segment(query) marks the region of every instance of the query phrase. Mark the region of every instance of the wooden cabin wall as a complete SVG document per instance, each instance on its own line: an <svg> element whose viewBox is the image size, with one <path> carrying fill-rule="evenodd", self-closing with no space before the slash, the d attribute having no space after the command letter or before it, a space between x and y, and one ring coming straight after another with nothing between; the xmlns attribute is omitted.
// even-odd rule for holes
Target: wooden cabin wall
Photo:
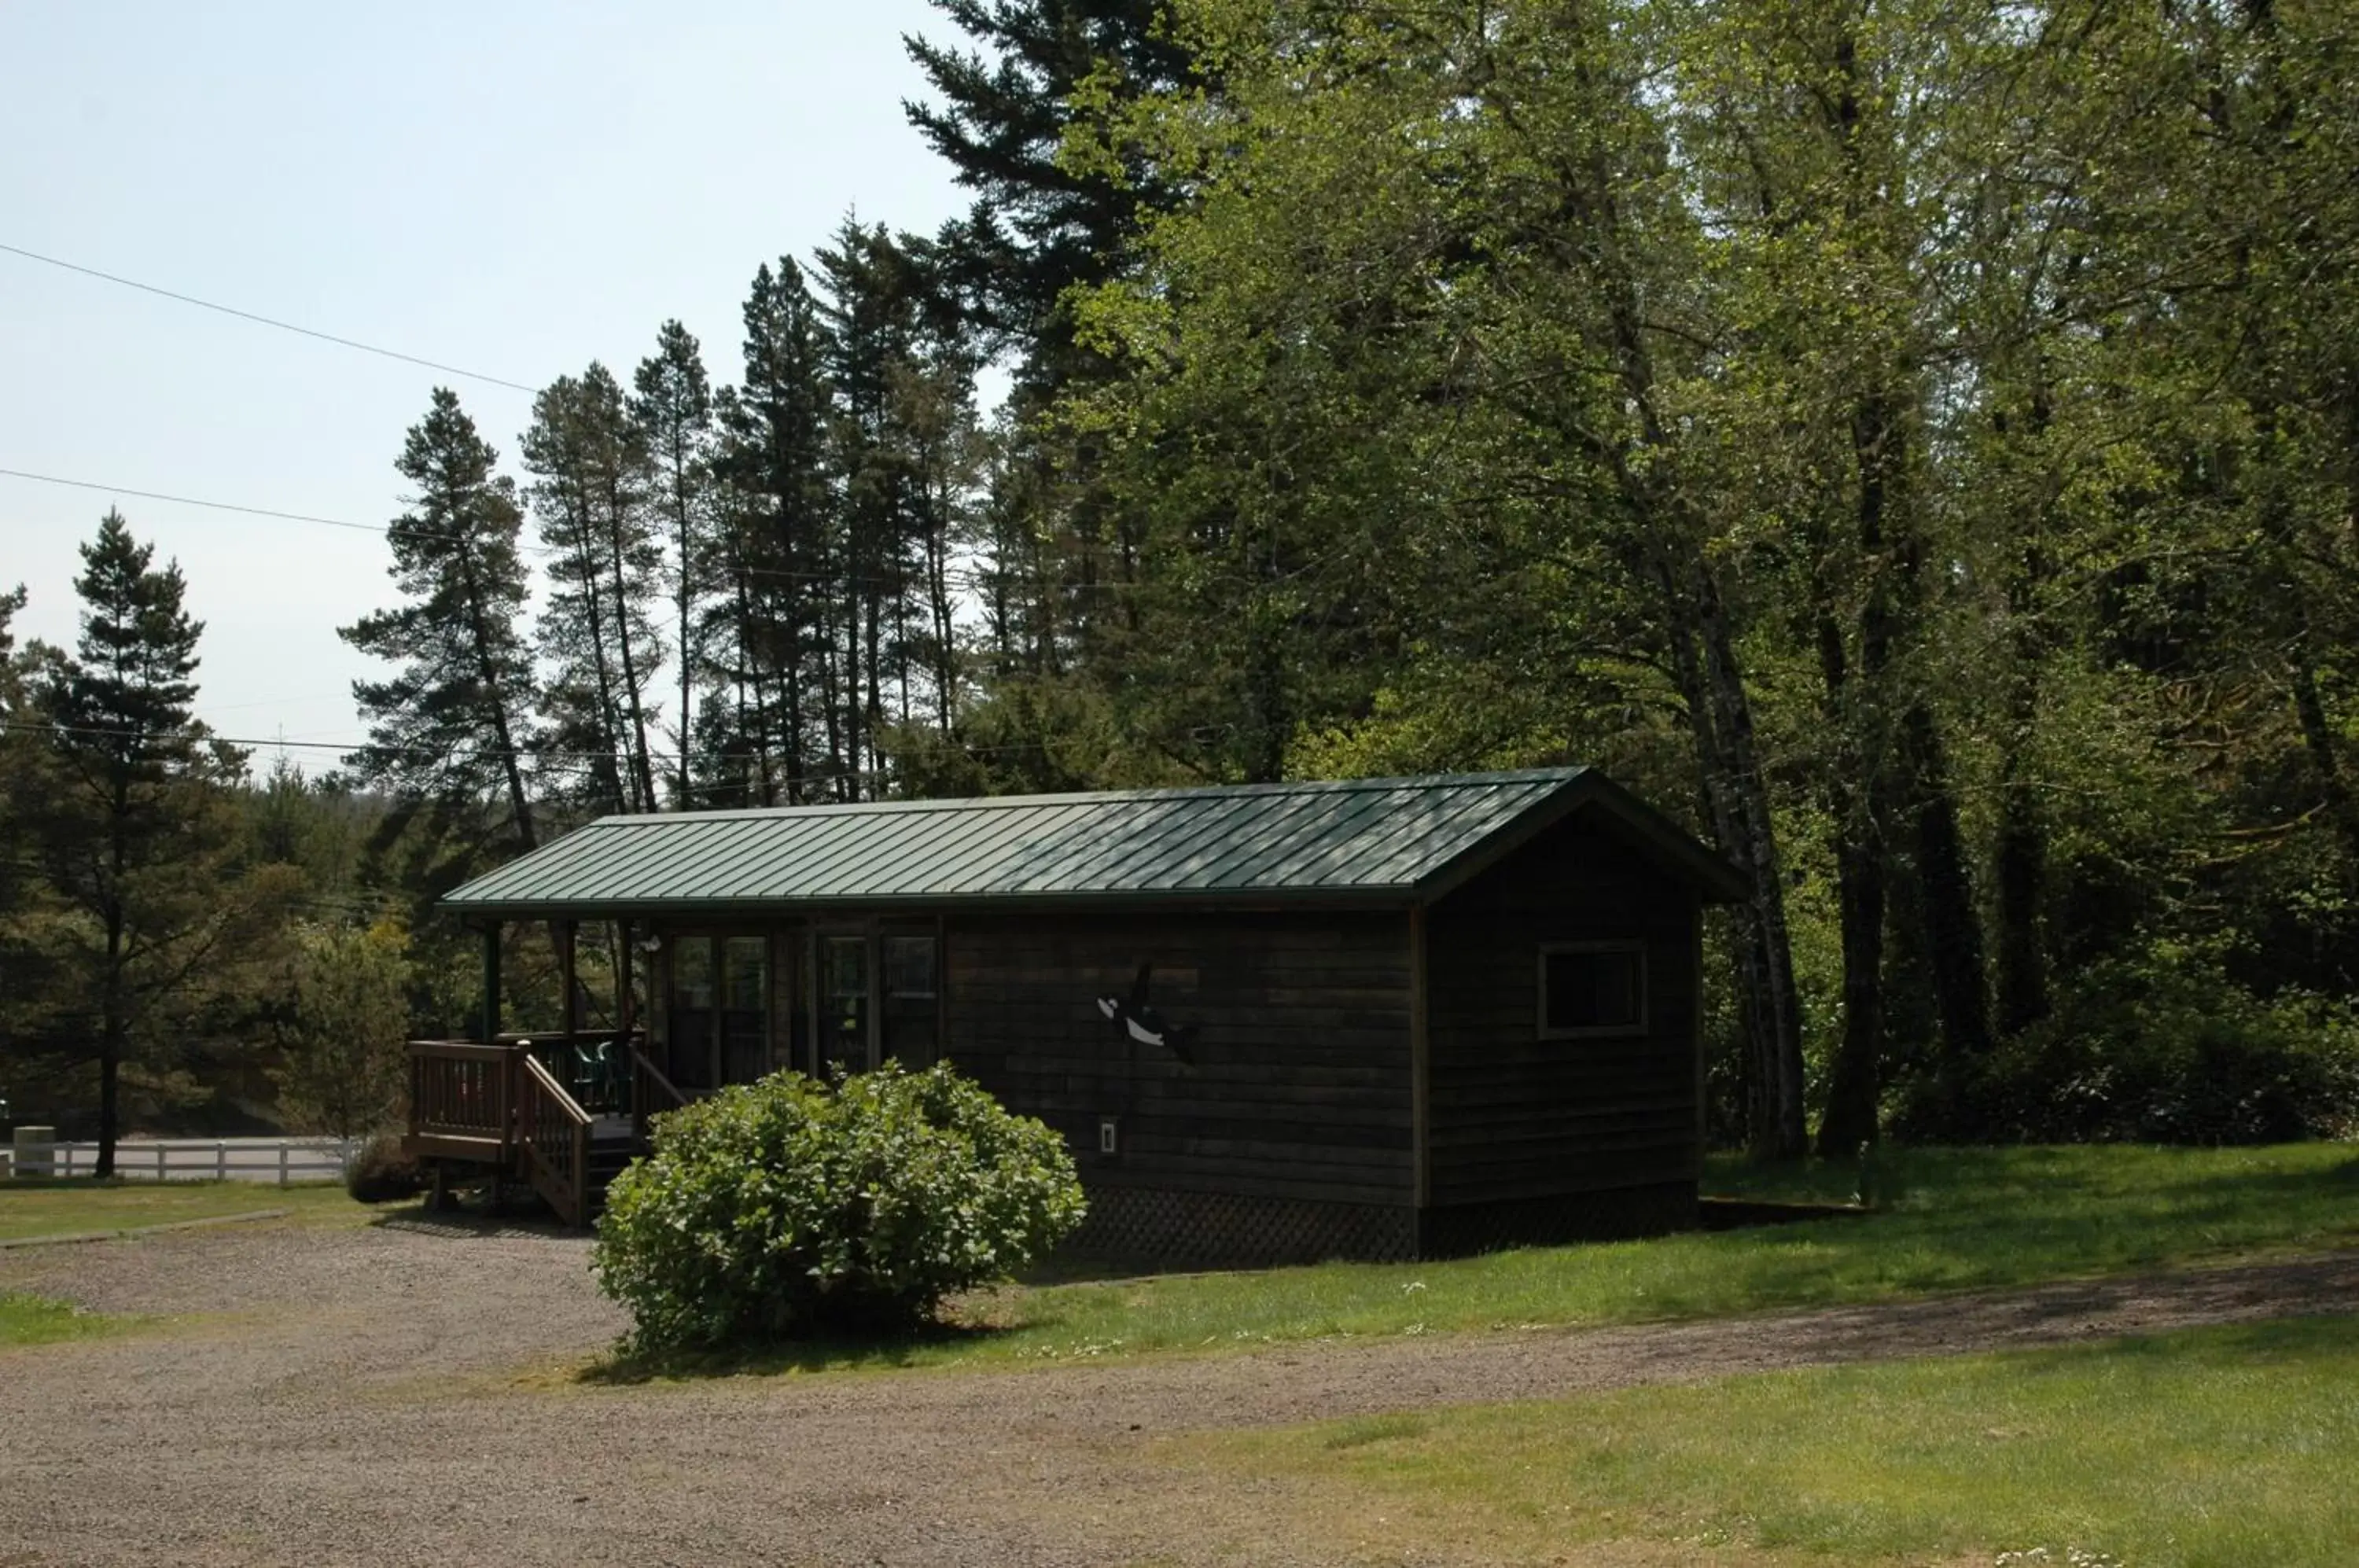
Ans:
<svg viewBox="0 0 2359 1568"><path fill-rule="evenodd" d="M1426 916L1428 1197L1424 1250L1454 1252L1493 1244L1662 1228L1690 1221L1701 1156L1698 981L1699 904L1694 891L1575 816L1433 905ZM1542 1039L1538 1010L1541 944L1635 940L1647 947L1647 1030L1631 1036ZM1625 1198L1567 1202L1581 1195L1615 1192Z"/></svg>
<svg viewBox="0 0 2359 1568"><path fill-rule="evenodd" d="M1340 1255L1407 1256L1413 1247L1414 1174L1407 916L1395 912L1179 913L949 918L945 926L947 1054L1013 1109L1039 1117L1067 1136L1092 1193L1093 1231L1102 1249L1245 1261ZM1141 964L1152 965L1147 998L1166 1023L1186 1032L1187 1061L1157 1047L1130 1042L1099 1007L1101 995L1130 999ZM1099 1154L1100 1119L1117 1120L1118 1153Z"/></svg>

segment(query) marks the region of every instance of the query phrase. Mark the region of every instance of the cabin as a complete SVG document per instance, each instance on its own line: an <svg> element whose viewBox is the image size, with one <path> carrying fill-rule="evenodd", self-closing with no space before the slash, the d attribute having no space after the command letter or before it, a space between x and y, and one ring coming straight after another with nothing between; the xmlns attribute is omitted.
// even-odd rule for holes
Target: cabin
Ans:
<svg viewBox="0 0 2359 1568"><path fill-rule="evenodd" d="M576 1224L587 1221L605 1180L644 1145L649 1117L714 1088L788 1067L813 1073L946 1060L1069 1140L1089 1194L1090 1216L1074 1247L1099 1255L1191 1264L1410 1258L1674 1228L1694 1223L1702 1146L1699 981L1701 909L1743 896L1735 868L1594 769L1564 768L1476 775L622 816L597 821L454 891L444 903L484 930L486 1023L478 1040L415 1043L409 1148L444 1180L514 1171ZM566 1028L552 1035L497 1035L501 925L547 922L568 975ZM611 922L626 962L645 965L646 1018L634 1018L627 974L608 1030L582 1029L570 957L583 922Z"/></svg>

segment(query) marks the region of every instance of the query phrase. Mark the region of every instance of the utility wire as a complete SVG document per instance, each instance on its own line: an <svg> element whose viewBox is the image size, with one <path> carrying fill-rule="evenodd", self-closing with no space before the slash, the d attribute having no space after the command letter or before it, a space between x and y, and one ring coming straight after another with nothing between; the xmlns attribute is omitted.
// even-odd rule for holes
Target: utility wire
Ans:
<svg viewBox="0 0 2359 1568"><path fill-rule="evenodd" d="M256 750L294 749L437 757L455 762L514 758L527 762L582 766L624 765L631 760L629 753L468 746L456 747L386 745L368 740L332 741L225 736L211 733L196 735L184 731L155 732L113 726L72 725L32 720L0 719L0 733L12 732L127 739L156 738L214 743ZM803 778L825 779L851 777L891 777L892 768L848 768L818 765L805 768ZM1027 743L1007 743L985 746L962 745L958 748L966 755L987 756L1030 752L1038 748ZM690 758L751 761L750 755L725 750L690 751ZM679 761L682 754L676 748L650 746L647 754L651 760ZM1246 726L1222 724L1206 728L1244 733Z"/></svg>
<svg viewBox="0 0 2359 1568"><path fill-rule="evenodd" d="M394 525L379 525L212 500L1 467L0 476L115 495L128 496L230 513L378 534L393 538L454 540L461 537L442 531ZM902 578L789 570L747 565L725 567L717 575L723 580L742 576L755 579L909 587L920 584L923 572L914 570ZM524 553L577 561L582 553L574 547L534 543L519 539L515 547ZM945 574L951 585L973 593L991 584L991 574L979 569L963 568ZM1138 590L1139 583L1109 581L1088 584L1070 584L1076 591L1116 593ZM571 583L571 574L550 572L560 583Z"/></svg>
<svg viewBox="0 0 2359 1568"><path fill-rule="evenodd" d="M0 467L0 475L27 481L252 516L384 534L416 534L417 530L401 529L317 516L208 500ZM428 533L420 537L450 537Z"/></svg>
<svg viewBox="0 0 2359 1568"><path fill-rule="evenodd" d="M527 393L538 390L527 385L375 345L222 304L28 250L19 246L0 243L0 250L29 260L268 327L464 378Z"/></svg>
<svg viewBox="0 0 2359 1568"><path fill-rule="evenodd" d="M225 737L208 734L201 738L239 747L269 748L435 757L452 762L514 758L532 766L534 770L582 775L601 768L627 769L632 761L625 752L545 752L527 747L472 746L456 749L378 745L369 742L330 742ZM906 769L888 767L864 768L814 764L799 770L799 784L813 788L853 781L864 784L894 784L907 778ZM136 738L139 732L98 726L72 726L39 722L0 719L0 733L11 732ZM960 746L957 749L970 757L1031 755L1042 749L1030 742ZM1267 726L1229 723L1200 726L1194 737L1203 741L1217 734L1255 735L1268 734ZM756 758L743 752L706 750L689 753L690 758L752 765ZM674 748L649 747L649 761L668 764L680 760L681 753ZM701 785L708 797L717 785ZM809 800L802 804L842 803Z"/></svg>

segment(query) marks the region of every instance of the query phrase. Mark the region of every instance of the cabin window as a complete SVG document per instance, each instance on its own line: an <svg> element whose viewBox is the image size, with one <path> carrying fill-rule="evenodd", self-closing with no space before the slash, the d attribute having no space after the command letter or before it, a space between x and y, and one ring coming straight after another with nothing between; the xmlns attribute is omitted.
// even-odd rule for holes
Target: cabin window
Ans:
<svg viewBox="0 0 2359 1568"><path fill-rule="evenodd" d="M673 940L669 955L669 985L668 1028L669 1073L675 1083L683 1088L697 1089L713 1087L712 1044L717 994L713 942L709 937L692 936Z"/></svg>
<svg viewBox="0 0 2359 1568"><path fill-rule="evenodd" d="M881 1043L886 1055L908 1066L920 1069L935 1061L939 1052L939 943L932 934L886 934L880 942L884 986Z"/></svg>
<svg viewBox="0 0 2359 1568"><path fill-rule="evenodd" d="M936 995L936 942L930 935L914 936L886 936L883 942L887 998L893 999L933 999Z"/></svg>
<svg viewBox="0 0 2359 1568"><path fill-rule="evenodd" d="M868 1037L869 999L867 940L861 936L826 937L821 943L821 975L822 985L820 1046L822 1062L838 1063L855 1072L864 1070L869 1063Z"/></svg>
<svg viewBox="0 0 2359 1568"><path fill-rule="evenodd" d="M1540 1038L1554 1039L1645 1033L1646 1026L1646 968L1644 945L1636 942L1548 944L1540 949L1538 1013Z"/></svg>
<svg viewBox="0 0 2359 1568"><path fill-rule="evenodd" d="M761 1076L766 1069L768 1055L767 1001L769 987L767 939L760 936L728 938L721 943L721 1023L724 1082L746 1083Z"/></svg>

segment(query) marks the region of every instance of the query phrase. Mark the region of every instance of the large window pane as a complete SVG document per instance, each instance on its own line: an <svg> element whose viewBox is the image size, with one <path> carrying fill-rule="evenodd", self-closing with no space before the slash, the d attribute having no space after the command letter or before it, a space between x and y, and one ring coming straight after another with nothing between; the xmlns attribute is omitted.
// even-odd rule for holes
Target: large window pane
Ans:
<svg viewBox="0 0 2359 1568"><path fill-rule="evenodd" d="M908 1066L918 1069L930 1064L938 1056L938 942L929 935L887 935L882 941L885 993L881 1025L884 1053Z"/></svg>
<svg viewBox="0 0 2359 1568"><path fill-rule="evenodd" d="M821 942L821 1051L824 1062L864 1072L868 1066L868 944L865 937L828 937Z"/></svg>
<svg viewBox="0 0 2359 1568"><path fill-rule="evenodd" d="M762 937L731 937L723 943L720 987L723 998L722 1029L725 1080L734 1083L749 1082L766 1072L768 1054L767 1002L769 989L767 940Z"/></svg>
<svg viewBox="0 0 2359 1568"><path fill-rule="evenodd" d="M931 935L887 937L883 940L886 996L898 999L933 998L936 995L936 942Z"/></svg>
<svg viewBox="0 0 2359 1568"><path fill-rule="evenodd" d="M688 1090L713 1087L717 985L714 942L708 936L676 937L670 943L667 1068L676 1085Z"/></svg>

